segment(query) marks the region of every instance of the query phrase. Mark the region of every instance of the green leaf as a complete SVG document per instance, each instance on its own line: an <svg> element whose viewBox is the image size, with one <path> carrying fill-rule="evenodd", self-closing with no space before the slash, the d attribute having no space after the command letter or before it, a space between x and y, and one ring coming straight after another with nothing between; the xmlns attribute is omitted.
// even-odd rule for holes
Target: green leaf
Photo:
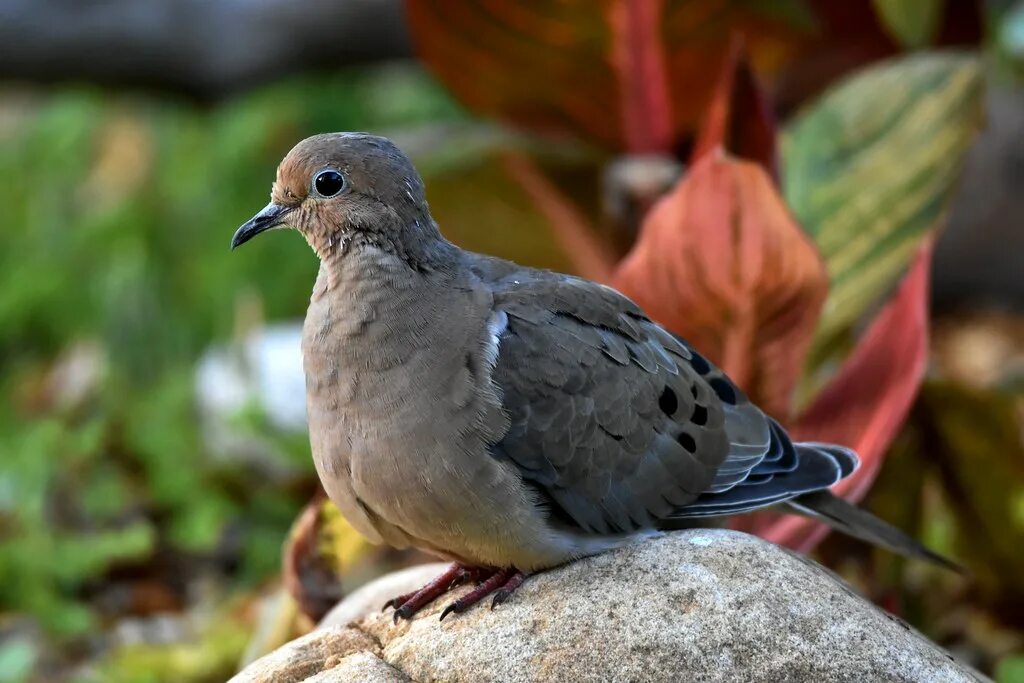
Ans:
<svg viewBox="0 0 1024 683"><path fill-rule="evenodd" d="M926 384L921 395L922 414L929 438L925 445L929 460L937 462L955 514L958 556L968 560L975 591L991 600L1003 602L1018 599L1024 594L1019 587L1019 578L1024 572L1024 556L1019 552L1024 543L1024 525L1019 514L1020 501L1024 496L1024 445L1021 441L1017 402L1013 396L999 391L966 387L949 381L933 381Z"/></svg>
<svg viewBox="0 0 1024 683"><path fill-rule="evenodd" d="M941 224L965 154L982 120L983 80L979 61L972 53L925 53L886 62L862 71L836 85L799 116L785 131L782 150L784 195L805 230L815 239L826 261L831 289L818 329L815 348L830 345L862 317L898 281L923 238Z"/></svg>
<svg viewBox="0 0 1024 683"><path fill-rule="evenodd" d="M995 676L995 680L999 683L1024 683L1024 655L1008 656L1000 661L996 667Z"/></svg>
<svg viewBox="0 0 1024 683"><path fill-rule="evenodd" d="M937 34L945 0L872 0L875 10L887 32L906 48L921 48L932 42Z"/></svg>

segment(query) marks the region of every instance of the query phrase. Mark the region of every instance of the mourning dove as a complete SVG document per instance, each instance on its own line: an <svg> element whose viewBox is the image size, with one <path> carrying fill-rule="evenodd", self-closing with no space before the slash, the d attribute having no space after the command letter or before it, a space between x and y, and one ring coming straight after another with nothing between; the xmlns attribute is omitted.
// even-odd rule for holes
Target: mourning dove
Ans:
<svg viewBox="0 0 1024 683"><path fill-rule="evenodd" d="M494 592L494 605L504 600L529 574L693 523L691 519L731 515L783 503L858 537L910 555L947 562L895 528L829 493L827 488L855 471L858 456L844 446L792 442L781 425L758 409L728 377L683 340L652 321L633 302L608 286L459 249L441 235L425 200L423 182L408 159L390 140L365 134L337 133L309 137L291 150L279 166L269 204L234 233L232 249L271 228L290 227L301 232L321 261L304 326L303 349L312 455L325 490L355 528L373 542L420 549L455 562L450 569L421 590L392 600L396 617L408 617L461 581L473 579L479 585L441 613L459 612Z"/></svg>

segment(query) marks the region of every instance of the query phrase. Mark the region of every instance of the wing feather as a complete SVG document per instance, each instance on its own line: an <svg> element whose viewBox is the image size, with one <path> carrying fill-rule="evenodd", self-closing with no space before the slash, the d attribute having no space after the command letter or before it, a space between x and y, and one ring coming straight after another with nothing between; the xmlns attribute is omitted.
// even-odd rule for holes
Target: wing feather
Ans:
<svg viewBox="0 0 1024 683"><path fill-rule="evenodd" d="M726 376L684 341L648 319L633 302L612 289L572 277L541 271L514 268L496 260L480 260L473 265L493 293L496 312L507 316L492 376L510 422L506 433L492 447L492 455L512 461L551 512L551 520L594 534L614 534L673 524L676 519L734 514L789 500L800 494L830 486L857 466L853 452L826 444L794 444L781 426L753 405Z"/></svg>
<svg viewBox="0 0 1024 683"><path fill-rule="evenodd" d="M704 492L732 451L731 438L737 438L736 453L753 457L766 451L768 426L758 430L747 417L727 426L727 411L744 416L747 404L725 407L707 378L690 365L691 349L645 317L633 303L612 289L566 276L550 275L525 277L514 274L491 284L496 307L507 315L508 324L501 338L493 379L501 393L511 426L492 452L517 464L525 478L576 525L595 533L628 532L652 526Z"/></svg>

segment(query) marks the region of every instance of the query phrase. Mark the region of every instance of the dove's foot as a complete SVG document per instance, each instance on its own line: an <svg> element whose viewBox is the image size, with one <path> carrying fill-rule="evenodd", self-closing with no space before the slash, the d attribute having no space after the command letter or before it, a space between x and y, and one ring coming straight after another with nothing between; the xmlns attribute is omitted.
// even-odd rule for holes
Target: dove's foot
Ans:
<svg viewBox="0 0 1024 683"><path fill-rule="evenodd" d="M450 613L461 613L477 603L487 596L493 593L491 608L505 602L514 591L519 588L529 575L512 567L511 567L496 572L470 592L454 601L443 610L440 616L441 621Z"/></svg>
<svg viewBox="0 0 1024 683"><path fill-rule="evenodd" d="M388 601L382 608L395 607L393 618L396 623L401 618L409 619L425 606L451 589L468 581L476 583L484 582L501 572L492 568L476 567L454 563L440 575L416 591L398 596Z"/></svg>

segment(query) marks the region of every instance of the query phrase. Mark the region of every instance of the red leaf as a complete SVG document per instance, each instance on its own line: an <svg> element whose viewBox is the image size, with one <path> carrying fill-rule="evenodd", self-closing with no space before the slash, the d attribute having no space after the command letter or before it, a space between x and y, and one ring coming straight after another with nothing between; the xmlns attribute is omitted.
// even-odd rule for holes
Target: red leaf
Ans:
<svg viewBox="0 0 1024 683"><path fill-rule="evenodd" d="M896 293L873 320L854 351L829 384L799 418L790 431L796 440L832 442L854 448L861 457L861 466L854 474L833 487L834 492L855 502L864 497L877 475L888 449L911 408L927 369L928 343L928 301L932 244L931 239L922 246ZM829 533L828 527L805 518L789 516L766 523L756 519L743 527L772 541L808 552Z"/></svg>
<svg viewBox="0 0 1024 683"><path fill-rule="evenodd" d="M714 86L708 76L724 61L731 33L736 29L750 36L749 49L756 65L773 73L802 48L810 33L772 12L738 0L480 0L471 3L452 0L406 0L407 14L418 54L459 99L474 111L542 132L568 135L593 141L618 151L668 152L694 129Z"/></svg>
<svg viewBox="0 0 1024 683"><path fill-rule="evenodd" d="M577 275L600 282L608 281L615 264L615 257L609 246L599 238L583 216L572 203L544 174L530 159L520 153L507 152L503 158L506 170L520 185L540 212L546 217L560 246L573 262Z"/></svg>
<svg viewBox="0 0 1024 683"><path fill-rule="evenodd" d="M825 296L828 276L814 246L795 223L762 166L714 153L699 161L673 191L654 206L643 225L636 245L613 276L611 284L632 298L655 319L686 338L722 368L768 412L784 420L789 414L791 397Z"/></svg>
<svg viewBox="0 0 1024 683"><path fill-rule="evenodd" d="M768 98L752 69L742 37L735 35L691 157L694 162L717 149L724 149L734 156L756 161L769 171L774 180L778 183L777 134L776 120Z"/></svg>
<svg viewBox="0 0 1024 683"><path fill-rule="evenodd" d="M612 31L611 57L617 78L623 116L624 136L627 150L634 153L657 152L671 149L673 140L672 115L660 35L663 0L620 0L610 4L609 21Z"/></svg>

